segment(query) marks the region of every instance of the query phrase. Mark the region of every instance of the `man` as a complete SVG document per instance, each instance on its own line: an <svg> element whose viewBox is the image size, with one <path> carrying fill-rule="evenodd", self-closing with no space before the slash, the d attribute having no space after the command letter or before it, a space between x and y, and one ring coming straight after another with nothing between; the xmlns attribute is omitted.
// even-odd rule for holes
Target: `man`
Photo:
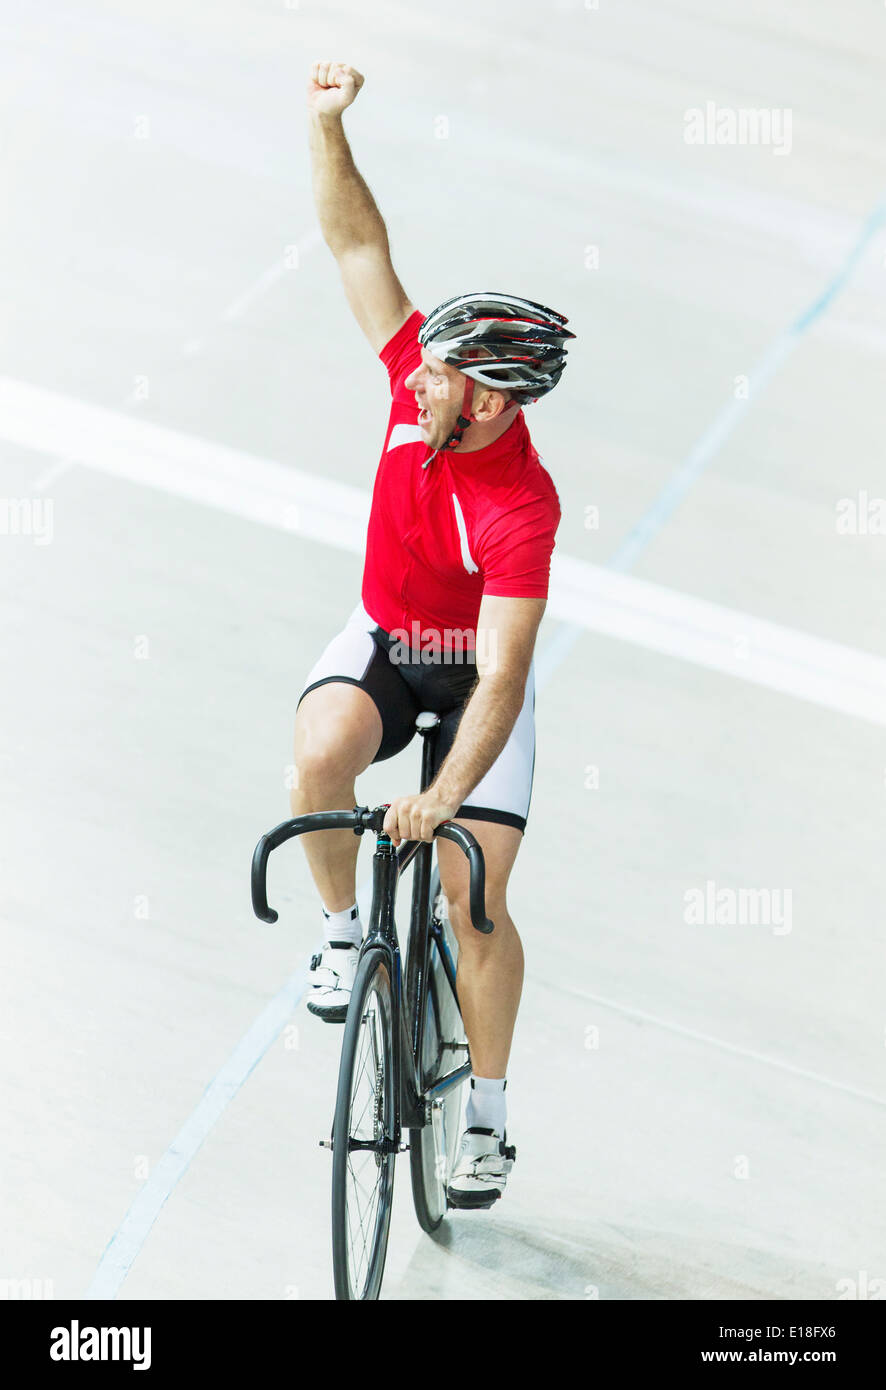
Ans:
<svg viewBox="0 0 886 1390"><path fill-rule="evenodd" d="M393 270L384 222L352 158L341 120L365 79L347 64L323 62L314 65L308 91L313 187L322 232L338 263L350 308L391 377L392 409L372 502L361 600L343 632L330 643L307 678L296 716L293 815L354 805L354 778L371 763L398 753L413 737L416 714L424 708L441 713L436 774L427 792L393 799L383 827L393 840L432 839L434 827L451 818L467 825L482 847L486 866L486 906L496 931L483 937L470 925L467 864L454 844L438 842L438 865L451 923L459 944L458 991L473 1063L466 1129L448 1195L456 1207L489 1207L503 1192L515 1152L506 1142L505 1073L523 980L523 948L506 904L506 886L526 825L534 760L533 650L547 595L550 560L561 512L555 488L532 446L521 408L553 388L565 364L566 319L529 300L492 293L458 296L425 317L414 309ZM302 840L322 902L328 941L311 965L309 1010L328 1022L344 1022L363 932L355 899L358 840L350 831L323 832Z"/></svg>

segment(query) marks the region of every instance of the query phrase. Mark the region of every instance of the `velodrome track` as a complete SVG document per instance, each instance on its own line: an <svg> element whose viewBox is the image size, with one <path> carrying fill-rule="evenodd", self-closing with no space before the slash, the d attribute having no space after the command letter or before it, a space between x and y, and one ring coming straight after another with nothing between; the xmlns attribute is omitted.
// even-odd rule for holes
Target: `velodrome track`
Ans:
<svg viewBox="0 0 886 1390"><path fill-rule="evenodd" d="M526 985L509 1077L509 1132L520 1154L505 1202L488 1216L454 1215L439 1245L419 1233L401 1160L384 1293L387 1298L604 1299L839 1298L886 1277L882 964L886 798L886 535L837 529L839 501L886 496L882 454L886 287L886 168L880 135L886 20L874 7L748 3L482 3L466 19L400 3L110 3L7 2L1 51L6 213L0 225L0 462L6 519L23 498L37 534L0 535L5 670L0 748L3 861L0 1277L65 1297L303 1299L331 1297L328 1137L340 1039L298 1005L306 959L321 939L316 898L297 846L271 861L272 928L251 917L247 867L258 834L284 817L294 704L305 672L359 596L362 529L386 414L385 377L350 320L311 205L301 91L312 58L341 55L368 75L348 125L356 156L387 219L400 278L420 308L471 287L512 288L565 311L578 335L560 388L526 417L564 506L551 599L539 644L538 756L530 827L514 876L512 908L527 949ZM685 144L684 111L706 103L793 111L792 149ZM792 905L784 922L688 923L684 895L709 883L730 891L766 889ZM366 774L357 791L370 804L413 789L416 748Z"/></svg>

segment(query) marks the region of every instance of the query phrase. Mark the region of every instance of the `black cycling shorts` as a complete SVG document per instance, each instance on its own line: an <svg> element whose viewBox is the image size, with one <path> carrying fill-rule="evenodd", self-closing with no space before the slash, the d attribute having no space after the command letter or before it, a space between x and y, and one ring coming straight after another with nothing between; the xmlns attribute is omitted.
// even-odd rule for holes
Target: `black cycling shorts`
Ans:
<svg viewBox="0 0 886 1390"><path fill-rule="evenodd" d="M421 711L433 711L440 716L434 762L434 775L451 749L461 716L478 676L473 660L449 663L441 661L422 662L418 651L405 661L402 647L397 643L396 661L388 654L395 642L358 604L343 631L331 641L309 673L298 703L312 690L333 681L357 685L369 694L379 711L383 728L381 743L373 762L383 761L402 751L416 734L415 719ZM460 818L494 821L525 831L531 795L535 748L534 709L534 668L529 669L524 702L505 748L456 814Z"/></svg>

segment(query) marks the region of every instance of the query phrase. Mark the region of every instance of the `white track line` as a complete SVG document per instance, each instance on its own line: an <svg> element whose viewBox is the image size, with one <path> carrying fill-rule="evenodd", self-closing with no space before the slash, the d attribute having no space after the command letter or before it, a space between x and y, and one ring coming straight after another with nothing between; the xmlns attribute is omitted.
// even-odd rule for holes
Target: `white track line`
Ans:
<svg viewBox="0 0 886 1390"><path fill-rule="evenodd" d="M267 269L250 285L227 305L219 316L219 323L233 323L239 319L285 275L291 274L300 267L302 258L322 243L322 236L319 226L313 226L293 244L296 252L295 262L288 254L283 256ZM191 337L182 344L181 351L184 356L194 357L206 347L207 337Z"/></svg>
<svg viewBox="0 0 886 1390"><path fill-rule="evenodd" d="M691 450L674 471L657 497L620 545L608 562L608 568L623 574L633 568L637 560L670 519L690 490L770 382L810 330L827 312L834 300L847 286L862 262L863 257L886 222L886 200L882 200L875 208L857 232L842 262L821 291L789 325L773 339L751 371L746 396L726 403L711 422ZM582 625L573 620L570 625L557 631L541 656L543 672L553 668L565 658L581 634Z"/></svg>
<svg viewBox="0 0 886 1390"><path fill-rule="evenodd" d="M61 476L76 464L76 458L70 456L60 457L50 462L34 481L32 485L34 492L45 492Z"/></svg>
<svg viewBox="0 0 886 1390"><path fill-rule="evenodd" d="M558 995L567 994L572 997L591 1002L629 1017L726 1052L803 1078L863 1101L886 1108L886 1098L834 1080L824 1075L695 1030L610 999L563 984L553 984L539 977L529 976L536 983Z"/></svg>
<svg viewBox="0 0 886 1390"><path fill-rule="evenodd" d="M223 322L233 322L244 315L279 279L299 268L301 258L322 244L322 236L319 226L314 226L294 244L298 259L295 263L285 254L267 270L250 286L230 303L220 315Z"/></svg>
<svg viewBox="0 0 886 1390"><path fill-rule="evenodd" d="M549 611L570 623L788 695L883 726L886 722L886 659L813 636L646 581L562 556L554 557Z"/></svg>
<svg viewBox="0 0 886 1390"><path fill-rule="evenodd" d="M76 458L82 466L355 554L363 554L370 498L363 490L81 401L7 377L0 377L0 438L37 451L57 454L77 440ZM886 724L886 659L779 625L555 552L548 610L575 628L600 633L882 726ZM554 668L544 652L539 661L541 680Z"/></svg>

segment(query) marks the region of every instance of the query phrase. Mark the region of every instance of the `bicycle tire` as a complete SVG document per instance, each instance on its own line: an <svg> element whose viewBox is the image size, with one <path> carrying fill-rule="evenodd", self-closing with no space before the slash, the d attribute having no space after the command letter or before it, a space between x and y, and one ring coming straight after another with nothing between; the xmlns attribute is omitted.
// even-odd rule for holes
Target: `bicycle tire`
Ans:
<svg viewBox="0 0 886 1390"><path fill-rule="evenodd" d="M456 1086L439 1099L443 1134L443 1173L438 1171L438 1155L433 1123L409 1131L411 1177L414 1209L421 1229L431 1236L440 1229L448 1208L446 1189L458 1149L460 1134L462 1086ZM428 943L427 986L425 993L426 1013L421 1074L423 1086L427 1086L455 1065L457 1053L443 1044L464 1040L463 1023L442 966L436 942L431 938ZM435 865L432 877L430 895L431 911L440 923L455 965L458 949L452 930L439 907L441 898L439 874ZM414 1001L416 994L415 981L407 978L407 998ZM413 954L411 949L406 963L408 977Z"/></svg>
<svg viewBox="0 0 886 1390"><path fill-rule="evenodd" d="M352 1141L373 1142L393 1140L394 1107L393 1040L391 982L385 951L370 948L360 959L345 1023L332 1137L333 1153L332 1200L333 1267L336 1299L351 1301L367 1301L379 1298L386 1256L393 1194L395 1154L352 1149ZM374 1178L375 1203L361 1212L360 1195ZM362 1187L357 1176L358 1170L364 1180Z"/></svg>

